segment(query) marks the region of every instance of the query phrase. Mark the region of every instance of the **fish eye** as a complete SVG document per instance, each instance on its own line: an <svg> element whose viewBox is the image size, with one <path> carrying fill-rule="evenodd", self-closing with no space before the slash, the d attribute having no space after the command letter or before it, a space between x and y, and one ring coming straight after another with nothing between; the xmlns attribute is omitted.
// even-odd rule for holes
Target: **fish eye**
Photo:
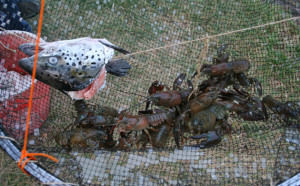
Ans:
<svg viewBox="0 0 300 186"><path fill-rule="evenodd" d="M50 57L49 60L48 60L51 65L56 65L58 61L59 60L55 57Z"/></svg>
<svg viewBox="0 0 300 186"><path fill-rule="evenodd" d="M77 76L80 77L84 77L85 75L85 73L81 71L77 73Z"/></svg>

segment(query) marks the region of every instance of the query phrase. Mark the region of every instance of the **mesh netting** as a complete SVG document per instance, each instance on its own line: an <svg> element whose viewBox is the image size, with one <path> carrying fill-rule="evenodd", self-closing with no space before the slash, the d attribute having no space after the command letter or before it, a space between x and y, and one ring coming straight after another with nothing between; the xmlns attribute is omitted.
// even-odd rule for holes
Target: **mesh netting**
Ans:
<svg viewBox="0 0 300 186"><path fill-rule="evenodd" d="M299 4L295 1L232 0L190 1L148 1L80 0L66 1L53 0L46 2L42 33L42 39L49 41L55 41L89 36L95 38L104 38L134 53L126 57L118 54L116 58L125 58L131 64L132 68L126 77L107 76L106 87L91 100L87 101L90 108L96 111L103 106L115 107L117 110L128 109L134 114L144 109L144 105L135 106L148 96L147 90L153 81L158 80L171 87L178 73L186 73L190 79L199 64L212 63L220 46L227 43L230 59L247 58L252 65L246 76L258 78L263 88L263 95L270 95L281 101L299 101L300 89L300 31L299 20L288 20L299 15ZM69 183L94 184L154 185L161 184L173 185L224 184L266 185L279 183L300 172L300 142L299 119L284 122L275 114L270 114L269 120L261 122L245 121L233 114L229 116L228 122L232 125L232 134L223 136L222 141L215 146L204 149L187 147L192 141L186 140L182 149L177 149L172 134L162 149L155 149L148 143L144 151L134 148L129 150L91 149L87 150L73 149L69 151L55 142L55 135L64 133L66 127L74 122L77 114L72 100L60 92L41 83L37 82L35 91L37 95L33 101L32 120L28 147L30 151L46 152L61 160L56 164L44 159L38 159L40 164L50 172ZM29 92L15 95L16 90L12 89L0 102L0 114L3 127L8 136L18 139L21 145L26 118L22 105L28 102ZM1 82L19 78L15 73L8 77L1 76ZM208 41L208 50L204 57L200 55L204 48L204 41ZM29 82L15 82L15 88L26 86ZM36 26L38 20L31 20L32 25ZM207 76L201 76L201 80L206 80ZM208 40L200 39L211 35ZM44 113L39 115L34 113Z"/></svg>

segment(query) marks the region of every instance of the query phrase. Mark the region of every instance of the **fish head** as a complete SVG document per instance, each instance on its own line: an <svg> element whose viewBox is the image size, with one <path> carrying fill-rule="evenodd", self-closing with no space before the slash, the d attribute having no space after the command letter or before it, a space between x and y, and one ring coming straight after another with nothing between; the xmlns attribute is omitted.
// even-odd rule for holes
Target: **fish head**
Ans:
<svg viewBox="0 0 300 186"><path fill-rule="evenodd" d="M36 67L36 79L45 83L59 90L64 91L78 91L83 89L89 86L97 76L102 68L104 64L91 62L87 64L87 61L79 62L80 65L78 65L78 60L76 61L77 58L74 59L74 54L66 54L58 47L53 47L43 48L42 44L39 50ZM34 48L32 44L23 44L18 48L30 57L21 59L19 62L19 66L29 73L32 74L34 63L35 56L33 50Z"/></svg>

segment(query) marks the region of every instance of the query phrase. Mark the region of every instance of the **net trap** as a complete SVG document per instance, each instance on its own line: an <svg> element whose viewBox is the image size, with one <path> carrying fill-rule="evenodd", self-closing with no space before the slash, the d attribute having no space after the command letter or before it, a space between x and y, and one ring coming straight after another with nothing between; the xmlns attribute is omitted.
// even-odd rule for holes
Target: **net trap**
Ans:
<svg viewBox="0 0 300 186"><path fill-rule="evenodd" d="M292 1L237 0L199 1L124 1L104 0L41 1L39 17L29 18L28 23L32 25L33 31L15 30L0 28L0 145L6 155L10 156L22 171L39 182L49 185L235 185L298 185L300 168L300 82L300 21L299 3ZM19 169L1 173L9 177Z"/></svg>

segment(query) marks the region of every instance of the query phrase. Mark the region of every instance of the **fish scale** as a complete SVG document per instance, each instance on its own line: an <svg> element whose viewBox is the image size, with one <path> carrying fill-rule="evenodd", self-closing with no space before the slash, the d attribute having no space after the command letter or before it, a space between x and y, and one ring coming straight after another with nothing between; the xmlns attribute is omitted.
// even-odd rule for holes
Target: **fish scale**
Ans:
<svg viewBox="0 0 300 186"><path fill-rule="evenodd" d="M106 46L97 41L93 41L96 39L86 38L79 38L81 39L68 40L64 41L54 42L51 44L47 44L49 45L49 49L45 49L45 51L42 51L47 54L51 54L59 56L62 56L68 65L76 67L76 68L81 67L85 65L99 67L101 63L102 64L107 64L108 60L112 58L114 54L114 50L113 49ZM42 43L41 45L42 49L44 46Z"/></svg>
<svg viewBox="0 0 300 186"><path fill-rule="evenodd" d="M36 72L36 78L41 81L69 95L73 99L90 99L100 90L104 87L106 75L106 66L109 62L110 64L109 68L112 75L118 75L118 70L124 73L122 68L128 69L131 67L126 60L118 60L112 61L115 50L125 54L130 53L125 50L111 43L105 39L95 39L87 37L75 39L50 42L40 42ZM34 54L35 44L31 43L27 43L20 46L18 48L30 57L19 60L19 65L25 70L30 73L32 73L34 58Z"/></svg>

